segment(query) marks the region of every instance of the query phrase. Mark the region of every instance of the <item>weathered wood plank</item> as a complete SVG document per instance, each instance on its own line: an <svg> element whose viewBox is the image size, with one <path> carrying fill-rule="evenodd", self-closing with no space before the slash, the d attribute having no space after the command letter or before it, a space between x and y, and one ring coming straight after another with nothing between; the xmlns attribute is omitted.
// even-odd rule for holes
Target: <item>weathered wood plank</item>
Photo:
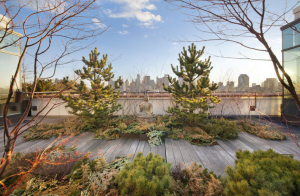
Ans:
<svg viewBox="0 0 300 196"><path fill-rule="evenodd" d="M107 160L108 163L115 159L116 156L117 158L117 155L121 152L123 148L126 144L129 139L130 138L121 138L120 143L116 146L115 150L112 151L112 153L110 153L110 157L109 155L106 160Z"/></svg>
<svg viewBox="0 0 300 196"><path fill-rule="evenodd" d="M143 153L144 147L146 143L149 143L145 141L140 141L136 151L133 157L132 158L132 159L136 157L139 152Z"/></svg>
<svg viewBox="0 0 300 196"><path fill-rule="evenodd" d="M134 157L134 155L138 147L140 141L138 140L140 139L134 139L134 141L133 141L131 146L129 150L127 155L133 154L132 155L130 159L132 160Z"/></svg>
<svg viewBox="0 0 300 196"><path fill-rule="evenodd" d="M94 139L91 141L95 141L90 147L86 149L86 152L91 152L99 145L105 140L103 139Z"/></svg>
<svg viewBox="0 0 300 196"><path fill-rule="evenodd" d="M194 162L198 164L199 165L203 165L199 157L198 156L198 155L193 147L190 142L186 141L183 141L184 145L185 144L187 152L189 153L191 160L191 162Z"/></svg>
<svg viewBox="0 0 300 196"><path fill-rule="evenodd" d="M235 152L236 151L234 151L225 144L222 140L218 139L216 140L219 145L234 159L236 159Z"/></svg>
<svg viewBox="0 0 300 196"><path fill-rule="evenodd" d="M248 151L253 152L253 149L248 146L244 143L237 139L229 139L229 142L239 149L246 150L250 150Z"/></svg>
<svg viewBox="0 0 300 196"><path fill-rule="evenodd" d="M128 155L128 152L134 140L133 138L129 138L124 146L120 146L121 149L122 147L122 149L117 156L122 157L124 157Z"/></svg>
<svg viewBox="0 0 300 196"><path fill-rule="evenodd" d="M219 153L223 158L224 159L232 166L236 165L235 164L234 158L227 153L222 147L218 145L214 145L213 147L215 148L218 153L219 151Z"/></svg>
<svg viewBox="0 0 300 196"><path fill-rule="evenodd" d="M179 141L177 140L171 139L173 152L176 164L177 163L183 163L184 165L184 160L181 153L179 146Z"/></svg>
<svg viewBox="0 0 300 196"><path fill-rule="evenodd" d="M178 142L181 153L185 164L189 166L190 166L190 165L192 162L192 160L189 153L183 140L179 140L179 142Z"/></svg>
<svg viewBox="0 0 300 196"><path fill-rule="evenodd" d="M163 143L161 145L157 146L157 154L159 154L161 156L165 159L166 157L165 142L163 140Z"/></svg>
<svg viewBox="0 0 300 196"><path fill-rule="evenodd" d="M88 152L88 149L92 146L96 147L99 143L100 142L103 140L98 141L100 140L95 139L91 139L90 141L85 144L85 145L80 148L78 148L78 151L81 152Z"/></svg>
<svg viewBox="0 0 300 196"><path fill-rule="evenodd" d="M259 140L256 139L258 138L249 137L249 135L245 133L239 133L239 137L245 138L246 139L252 143L256 145L261 149L264 150L268 150L266 149L272 148L270 146L263 142Z"/></svg>
<svg viewBox="0 0 300 196"><path fill-rule="evenodd" d="M202 163L202 165L203 167L209 169L207 170L211 170L210 166L210 162L206 155L205 154L202 148L204 147L195 146L197 145L192 145L195 150L195 151L200 159Z"/></svg>
<svg viewBox="0 0 300 196"><path fill-rule="evenodd" d="M111 145L115 140L105 140L103 141L96 146L91 152L91 156L93 156L89 159L95 159L100 156L101 153L102 155L108 150Z"/></svg>
<svg viewBox="0 0 300 196"><path fill-rule="evenodd" d="M148 142L149 141L145 141L144 149L143 152L143 156L146 157L149 153L151 151L151 147Z"/></svg>
<svg viewBox="0 0 300 196"><path fill-rule="evenodd" d="M114 140L109 147L105 153L103 153L103 155L107 161L108 163L108 159L113 152L118 148L118 146L122 140L123 139L119 138L115 140Z"/></svg>
<svg viewBox="0 0 300 196"><path fill-rule="evenodd" d="M165 140L165 147L166 155L166 159L168 163L172 163L172 166L174 166L176 162L175 159L173 152L172 143L171 139L167 138Z"/></svg>
<svg viewBox="0 0 300 196"><path fill-rule="evenodd" d="M210 161L210 166L211 170L212 170L218 175L224 176L224 171L226 167L229 163L228 164L226 160L225 162L221 155L217 152L213 146L207 146L204 148L207 156Z"/></svg>
<svg viewBox="0 0 300 196"><path fill-rule="evenodd" d="M263 150L257 146L246 139L240 136L239 137L238 139L242 142L246 144L248 146L254 150Z"/></svg>
<svg viewBox="0 0 300 196"><path fill-rule="evenodd" d="M150 147L150 151L154 154L153 155L157 154L158 150L158 146L153 146L155 147Z"/></svg>
<svg viewBox="0 0 300 196"><path fill-rule="evenodd" d="M94 134L89 134L88 136L81 139L79 141L78 145L76 147L79 152L80 150L80 149L84 147L86 145L90 143L94 136Z"/></svg>

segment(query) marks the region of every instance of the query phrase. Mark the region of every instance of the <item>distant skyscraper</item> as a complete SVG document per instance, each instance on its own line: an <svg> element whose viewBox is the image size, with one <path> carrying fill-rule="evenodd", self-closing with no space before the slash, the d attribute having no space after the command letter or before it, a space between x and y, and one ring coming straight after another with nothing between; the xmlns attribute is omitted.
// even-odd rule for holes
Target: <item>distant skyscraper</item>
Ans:
<svg viewBox="0 0 300 196"><path fill-rule="evenodd" d="M226 91L231 92L235 91L234 90L234 82L232 81L227 81L226 90Z"/></svg>
<svg viewBox="0 0 300 196"><path fill-rule="evenodd" d="M136 83L135 81L136 89L137 91L141 90L140 87L141 89L140 85L141 83L140 78L140 74L137 74Z"/></svg>
<svg viewBox="0 0 300 196"><path fill-rule="evenodd" d="M249 76L246 74L241 74L238 78L238 90L241 91L245 91L249 89Z"/></svg>
<svg viewBox="0 0 300 196"><path fill-rule="evenodd" d="M255 87L256 85L256 83L252 83L252 87Z"/></svg>
<svg viewBox="0 0 300 196"><path fill-rule="evenodd" d="M267 78L264 82L264 87L269 91L273 92L277 90L278 88L278 83L277 78Z"/></svg>

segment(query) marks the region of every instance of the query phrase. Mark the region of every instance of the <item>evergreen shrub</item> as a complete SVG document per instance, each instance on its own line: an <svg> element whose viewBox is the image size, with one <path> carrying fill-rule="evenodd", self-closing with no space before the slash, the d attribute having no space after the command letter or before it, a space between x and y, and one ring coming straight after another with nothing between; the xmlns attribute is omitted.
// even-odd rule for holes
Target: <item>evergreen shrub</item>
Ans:
<svg viewBox="0 0 300 196"><path fill-rule="evenodd" d="M289 195L300 196L300 162L294 159L292 155L286 156L279 154L270 149L266 151L259 150L252 152L239 150L236 154L237 159L234 169L229 165L226 169L227 176L224 180L226 186L225 191L225 195L246 196L291 196Z"/></svg>
<svg viewBox="0 0 300 196"><path fill-rule="evenodd" d="M138 153L136 158L129 164L125 164L124 168L120 172L116 177L115 182L118 186L119 193L124 196L126 195L137 196L145 196L166 195L170 192L173 185L172 182L172 178L170 175L171 163L165 163L163 158L157 154L154 157L151 151L147 156L148 157L143 157L142 153Z"/></svg>

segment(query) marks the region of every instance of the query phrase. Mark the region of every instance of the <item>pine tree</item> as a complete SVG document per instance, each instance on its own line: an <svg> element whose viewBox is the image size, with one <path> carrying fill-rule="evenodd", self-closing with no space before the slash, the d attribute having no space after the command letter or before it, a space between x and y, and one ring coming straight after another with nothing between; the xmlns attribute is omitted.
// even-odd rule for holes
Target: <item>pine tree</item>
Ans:
<svg viewBox="0 0 300 196"><path fill-rule="evenodd" d="M170 84L167 88L164 83L164 88L167 92L172 93L174 100L179 107L169 107L167 112L173 114L176 118L178 122L186 123L190 126L196 126L197 122L207 116L206 111L207 113L208 108L213 108L214 106L209 105L208 100L215 105L221 101L216 96L212 96L212 91L216 90L218 87L216 83L210 84L209 74L213 67L211 67L210 57L203 61L199 59L204 53L205 46L202 50L197 51L195 46L192 42L192 45L188 47L188 51L183 46L183 50L179 56L179 68L171 65L174 74L183 79L183 83L181 85L178 80L169 76L168 79Z"/></svg>
<svg viewBox="0 0 300 196"><path fill-rule="evenodd" d="M116 104L116 100L119 96L119 89L123 82L120 77L116 80L115 85L115 89L109 85L105 83L111 80L114 76L111 63L107 65L108 56L104 54L102 59L98 60L99 53L97 51L97 47L89 54L89 61L84 56L82 60L86 66L83 67L82 70L76 70L75 73L79 76L81 80L79 84L75 84L73 88L75 95L61 96L62 100L68 101L67 106L71 109L70 113L84 118L89 126L89 129L97 129L97 128L110 126L112 115L117 111L121 109L121 104ZM91 85L91 89L88 89L84 81L89 81ZM67 84L68 82L68 78L64 78L64 83Z"/></svg>

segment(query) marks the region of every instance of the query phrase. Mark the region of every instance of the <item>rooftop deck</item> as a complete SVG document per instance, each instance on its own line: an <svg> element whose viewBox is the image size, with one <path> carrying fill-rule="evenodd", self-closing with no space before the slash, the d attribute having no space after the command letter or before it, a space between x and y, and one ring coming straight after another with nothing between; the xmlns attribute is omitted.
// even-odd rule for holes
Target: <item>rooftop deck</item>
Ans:
<svg viewBox="0 0 300 196"><path fill-rule="evenodd" d="M136 156L138 152L142 152L145 157L150 151L155 154L159 154L173 165L178 162L189 165L193 162L195 162L202 165L209 170L213 170L216 174L224 176L224 170L228 164L234 167L235 153L239 149L247 150L251 151L256 150L266 150L270 148L279 153L284 155L293 154L295 159L300 160L300 156L296 153L300 154L300 149L295 144L292 139L288 137L287 140L281 141L273 141L260 138L248 133L239 133L239 138L226 141L222 140L217 140L219 145L209 146L201 146L191 145L189 142L181 140L175 140L167 138L161 146L151 147L147 141L140 141L139 139L127 138L121 138L114 140L93 139L93 133L89 132L90 133L84 133L78 136L72 137L66 145L68 147L76 145L79 152L86 152L90 151L92 155L101 151L108 162L112 161L115 157L133 154L132 159ZM20 136L16 143L15 152L26 152L44 148L56 140L56 138L46 140L24 141ZM291 127L289 130L300 138L300 128ZM286 130L288 129L281 125L271 125L274 126L280 126L281 129ZM0 152L3 153L5 147L1 146L0 148ZM3 134L0 138L0 143L3 144ZM96 158L97 156L92 157Z"/></svg>

